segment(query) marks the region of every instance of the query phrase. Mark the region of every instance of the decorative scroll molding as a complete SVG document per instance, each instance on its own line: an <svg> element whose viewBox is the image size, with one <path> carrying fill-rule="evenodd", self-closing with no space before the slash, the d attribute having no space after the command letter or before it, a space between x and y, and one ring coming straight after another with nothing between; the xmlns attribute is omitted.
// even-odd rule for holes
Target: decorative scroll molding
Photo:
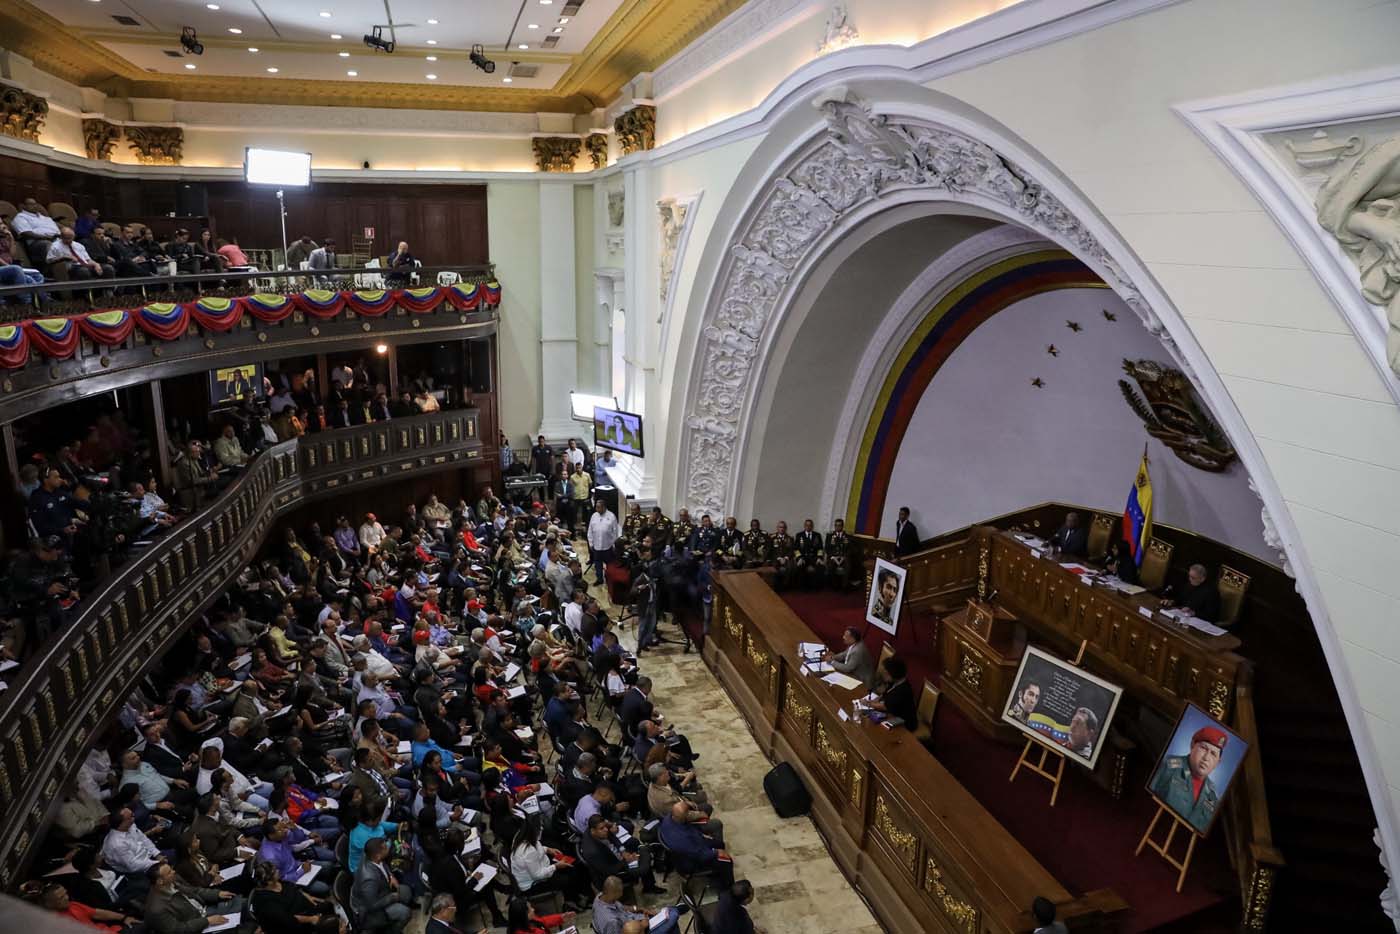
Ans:
<svg viewBox="0 0 1400 934"><path fill-rule="evenodd" d="M127 126L126 131L127 144L135 154L139 162L146 164L180 164L182 158L183 140L183 128L176 126Z"/></svg>
<svg viewBox="0 0 1400 934"><path fill-rule="evenodd" d="M956 929L964 934L977 934L978 926L978 913L976 908L968 902L955 896L943 881L943 871L932 857L928 855L926 862L924 884L925 891L931 896Z"/></svg>
<svg viewBox="0 0 1400 934"><path fill-rule="evenodd" d="M1387 884L1380 897L1380 903L1383 911L1395 926L1397 931L1400 931L1400 898L1397 894L1395 883L1386 855L1384 844L1378 827L1373 834L1373 840L1380 851L1379 859L1386 876ZM1269 894L1266 888L1261 902L1266 906L1269 904ZM1271 886L1272 878L1266 876L1267 883ZM1267 867L1261 867L1256 872L1262 872Z"/></svg>
<svg viewBox="0 0 1400 934"><path fill-rule="evenodd" d="M618 116L614 122L614 126L623 156L637 152L650 150L654 147L655 137L656 108L649 104L639 104Z"/></svg>
<svg viewBox="0 0 1400 934"><path fill-rule="evenodd" d="M37 143L50 107L45 99L8 84L0 90L0 132L11 137Z"/></svg>
<svg viewBox="0 0 1400 934"><path fill-rule="evenodd" d="M918 843L914 834L899 827L892 818L883 795L877 793L875 799L875 826L890 845L902 858L906 867L911 874L917 874Z"/></svg>
<svg viewBox="0 0 1400 934"><path fill-rule="evenodd" d="M686 227L692 199L665 198L657 202L660 224L659 286L661 307L666 307L673 283L678 249L682 234Z"/></svg>
<svg viewBox="0 0 1400 934"><path fill-rule="evenodd" d="M573 172L575 162L583 148L583 141L576 137L538 136L532 138L532 147L539 170L545 172Z"/></svg>
<svg viewBox="0 0 1400 934"><path fill-rule="evenodd" d="M608 155L608 140L605 133L591 133L584 138L584 146L589 156L594 171L606 167Z"/></svg>
<svg viewBox="0 0 1400 934"><path fill-rule="evenodd" d="M1154 360L1125 360L1122 364L1123 369L1137 384L1136 388L1126 380L1118 380L1118 386L1130 409L1144 422L1148 434L1162 442L1180 459L1194 467L1210 472L1222 472L1237 459L1235 450L1206 407L1200 403L1189 379L1178 369Z"/></svg>
<svg viewBox="0 0 1400 934"><path fill-rule="evenodd" d="M1282 570L1290 577L1295 577L1282 537L1266 505L1263 505L1263 498L1251 475L1247 480L1249 488L1261 501L1260 514L1263 540L1268 547L1276 551Z"/></svg>
<svg viewBox="0 0 1400 934"><path fill-rule="evenodd" d="M853 44L859 39L859 31L850 20L850 15L845 2L838 0L832 4L827 14L823 36L815 49L819 55L840 50Z"/></svg>
<svg viewBox="0 0 1400 934"><path fill-rule="evenodd" d="M801 725L806 730L810 730L811 724L812 709L810 704L804 702L796 696L796 692L789 688L784 694L784 709L789 717Z"/></svg>
<svg viewBox="0 0 1400 934"><path fill-rule="evenodd" d="M121 127L104 119L82 119L82 127L86 154L89 159L100 161L110 161L117 142L121 135Z"/></svg>
<svg viewBox="0 0 1400 934"><path fill-rule="evenodd" d="M853 214L877 199L901 190L936 190L941 197L995 209L1067 248L1102 275L1157 338L1170 347L1170 338L1135 286L1084 223L1030 173L984 143L931 121L877 113L846 89L837 86L813 101L827 121L825 130L798 152L755 198L722 265L701 329L692 387L683 425L680 501L693 511L723 514L732 503L739 428L756 386L761 346L795 277L812 261L825 237Z"/></svg>

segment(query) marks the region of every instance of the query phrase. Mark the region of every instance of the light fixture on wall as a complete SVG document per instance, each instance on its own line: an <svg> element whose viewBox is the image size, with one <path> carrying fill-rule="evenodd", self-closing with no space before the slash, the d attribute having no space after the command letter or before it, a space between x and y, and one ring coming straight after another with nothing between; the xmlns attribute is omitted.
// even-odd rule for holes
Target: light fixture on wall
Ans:
<svg viewBox="0 0 1400 934"><path fill-rule="evenodd" d="M484 47L480 44L474 44L469 54L469 61L474 65L485 73L489 74L494 73L496 66L495 62L486 57L484 51Z"/></svg>
<svg viewBox="0 0 1400 934"><path fill-rule="evenodd" d="M198 41L196 30L193 26L184 26L180 36L180 43L186 52L192 55L202 55L204 51L204 47L202 43Z"/></svg>
<svg viewBox="0 0 1400 934"><path fill-rule="evenodd" d="M388 350L388 346L383 343L378 343L375 348L376 353L382 355L386 354Z"/></svg>

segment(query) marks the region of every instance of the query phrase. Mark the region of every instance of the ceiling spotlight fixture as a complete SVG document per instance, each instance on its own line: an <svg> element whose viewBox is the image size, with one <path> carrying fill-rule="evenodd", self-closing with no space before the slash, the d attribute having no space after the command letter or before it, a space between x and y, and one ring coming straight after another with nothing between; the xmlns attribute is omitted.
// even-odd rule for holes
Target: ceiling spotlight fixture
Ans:
<svg viewBox="0 0 1400 934"><path fill-rule="evenodd" d="M428 25L439 25L439 20L434 18L430 18L426 21Z"/></svg>
<svg viewBox="0 0 1400 934"><path fill-rule="evenodd" d="M197 66L193 63L186 63L184 67L187 69L192 70L196 69Z"/></svg>
<svg viewBox="0 0 1400 934"><path fill-rule="evenodd" d="M269 67L265 70L269 73L274 74L279 73L279 69L276 67Z"/></svg>
<svg viewBox="0 0 1400 934"><path fill-rule="evenodd" d="M518 48L524 50L529 48L529 45L523 43L518 45Z"/></svg>
<svg viewBox="0 0 1400 934"><path fill-rule="evenodd" d="M564 32L563 26L557 26L551 31L555 34L560 34Z"/></svg>
<svg viewBox="0 0 1400 934"><path fill-rule="evenodd" d="M426 56L426 61L432 62L436 62L438 59L438 57L434 55Z"/></svg>
<svg viewBox="0 0 1400 934"><path fill-rule="evenodd" d="M513 83L513 78L508 76L502 79L505 84Z"/></svg>
<svg viewBox="0 0 1400 934"><path fill-rule="evenodd" d="M539 0L540 4L548 6L553 4L553 0Z"/></svg>
<svg viewBox="0 0 1400 934"><path fill-rule="evenodd" d="M435 74L429 73L424 76L428 80L437 80L437 75Z"/></svg>
<svg viewBox="0 0 1400 934"><path fill-rule="evenodd" d="M198 41L195 28L191 26L186 26L182 28L180 39L181 45L188 54L195 55L202 55L204 51L204 45Z"/></svg>
<svg viewBox="0 0 1400 934"><path fill-rule="evenodd" d="M220 9L220 5L216 3L209 3L205 6L210 10L216 11Z"/></svg>
<svg viewBox="0 0 1400 934"><path fill-rule="evenodd" d="M386 354L388 350L388 346L384 343L380 343L375 346L376 353L381 355Z"/></svg>
<svg viewBox="0 0 1400 934"><path fill-rule="evenodd" d="M560 17L557 22L562 25L569 23L569 17Z"/></svg>
<svg viewBox="0 0 1400 934"><path fill-rule="evenodd" d="M437 40L432 39L428 39L427 41L426 39L426 44L431 45L438 45Z"/></svg>
<svg viewBox="0 0 1400 934"><path fill-rule="evenodd" d="M242 34L242 29L235 27L229 27L228 30L229 33L236 35Z"/></svg>
<svg viewBox="0 0 1400 934"><path fill-rule="evenodd" d="M333 14L327 10L323 10L318 13L321 18L330 18Z"/></svg>
<svg viewBox="0 0 1400 934"><path fill-rule="evenodd" d="M250 53L259 53L259 48L255 47L248 47L247 51Z"/></svg>
<svg viewBox="0 0 1400 934"><path fill-rule="evenodd" d="M540 28L538 24L531 23L527 25L527 28L532 30Z"/></svg>
<svg viewBox="0 0 1400 934"><path fill-rule="evenodd" d="M346 75L352 77L358 77L358 72L354 70L347 70Z"/></svg>
<svg viewBox="0 0 1400 934"><path fill-rule="evenodd" d="M346 58L350 57L350 53L347 51L341 51L338 53L339 57Z"/></svg>
<svg viewBox="0 0 1400 934"><path fill-rule="evenodd" d="M393 53L396 46L395 42L391 39L385 39L382 34L384 27L377 25L372 28L372 33L363 37L364 44L371 49L388 53Z"/></svg>
<svg viewBox="0 0 1400 934"><path fill-rule="evenodd" d="M338 40L342 39L342 35L335 33L330 34L330 38L334 40Z"/></svg>
<svg viewBox="0 0 1400 934"><path fill-rule="evenodd" d="M485 73L489 74L494 73L496 66L495 62L487 58L484 52L484 47L480 44L474 44L469 54L469 61L474 65Z"/></svg>

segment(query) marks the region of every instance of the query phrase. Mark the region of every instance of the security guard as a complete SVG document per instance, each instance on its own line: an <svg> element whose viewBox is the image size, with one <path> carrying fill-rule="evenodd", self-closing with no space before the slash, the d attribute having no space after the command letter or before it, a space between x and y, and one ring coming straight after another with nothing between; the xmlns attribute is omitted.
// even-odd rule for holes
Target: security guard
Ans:
<svg viewBox="0 0 1400 934"><path fill-rule="evenodd" d="M726 517L724 527L719 533L719 544L720 560L725 568L736 568L742 566L742 534L737 528L737 521L734 516Z"/></svg>
<svg viewBox="0 0 1400 934"><path fill-rule="evenodd" d="M837 518L834 523L834 530L826 535L825 548L827 566L828 586L839 591L845 591L849 588L850 571L849 560L850 542L849 537L844 530L844 520Z"/></svg>
<svg viewBox="0 0 1400 934"><path fill-rule="evenodd" d="M692 541L696 528L690 517L687 509L682 508L672 526L671 533L674 552L684 552L692 549Z"/></svg>
<svg viewBox="0 0 1400 934"><path fill-rule="evenodd" d="M672 541L673 522L665 516L660 507L653 507L645 528L645 534L650 535L655 553L662 554Z"/></svg>
<svg viewBox="0 0 1400 934"><path fill-rule="evenodd" d="M1192 826L1198 834L1205 834L1219 805L1219 795L1210 776L1218 765L1229 736L1224 730L1206 725L1193 734L1189 751L1185 756L1166 756L1151 785L1152 794L1175 814Z"/></svg>
<svg viewBox="0 0 1400 934"><path fill-rule="evenodd" d="M700 556L709 556L714 554L720 546L719 530L714 527L710 515L706 514L701 517L700 527L695 531L692 546L695 553Z"/></svg>
<svg viewBox="0 0 1400 934"><path fill-rule="evenodd" d="M771 541L769 535L762 530L760 520L756 518L751 520L750 530L743 535L742 548L744 566L750 568L762 567L771 564Z"/></svg>
<svg viewBox="0 0 1400 934"><path fill-rule="evenodd" d="M810 589L822 583L825 572L825 563L823 559L823 540L821 535L815 532L813 520L808 519L804 521L803 530L795 538L795 548L796 556L794 564L795 576L804 587Z"/></svg>
<svg viewBox="0 0 1400 934"><path fill-rule="evenodd" d="M776 571L775 582L779 590L790 585L794 563L794 540L788 533L785 521L779 520L776 525L775 530L770 537L770 553L772 563Z"/></svg>

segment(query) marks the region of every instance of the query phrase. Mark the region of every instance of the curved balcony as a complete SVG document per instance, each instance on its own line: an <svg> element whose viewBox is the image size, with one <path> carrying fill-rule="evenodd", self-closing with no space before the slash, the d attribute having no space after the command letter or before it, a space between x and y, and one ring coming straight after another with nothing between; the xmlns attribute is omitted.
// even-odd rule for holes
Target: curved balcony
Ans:
<svg viewBox="0 0 1400 934"><path fill-rule="evenodd" d="M366 339L408 344L486 337L496 333L500 294L492 266L422 267L415 272L423 288L379 289L384 270L373 267L333 270L321 277L302 270L105 280L105 284L126 291L109 297L90 281L0 288L0 301L49 293L47 304L0 306L0 425L40 409L151 380L240 363L335 351L363 345ZM450 273L458 285L437 286L439 273Z"/></svg>
<svg viewBox="0 0 1400 934"><path fill-rule="evenodd" d="M0 701L0 888L9 889L24 872L42 832L59 805L61 788L80 764L93 737L105 727L145 673L251 560L280 516L313 499L386 482L405 473L440 471L482 458L478 410L459 409L338 430L284 442L262 453L213 504L174 527L164 538L85 598L77 615L61 628L20 671Z"/></svg>

